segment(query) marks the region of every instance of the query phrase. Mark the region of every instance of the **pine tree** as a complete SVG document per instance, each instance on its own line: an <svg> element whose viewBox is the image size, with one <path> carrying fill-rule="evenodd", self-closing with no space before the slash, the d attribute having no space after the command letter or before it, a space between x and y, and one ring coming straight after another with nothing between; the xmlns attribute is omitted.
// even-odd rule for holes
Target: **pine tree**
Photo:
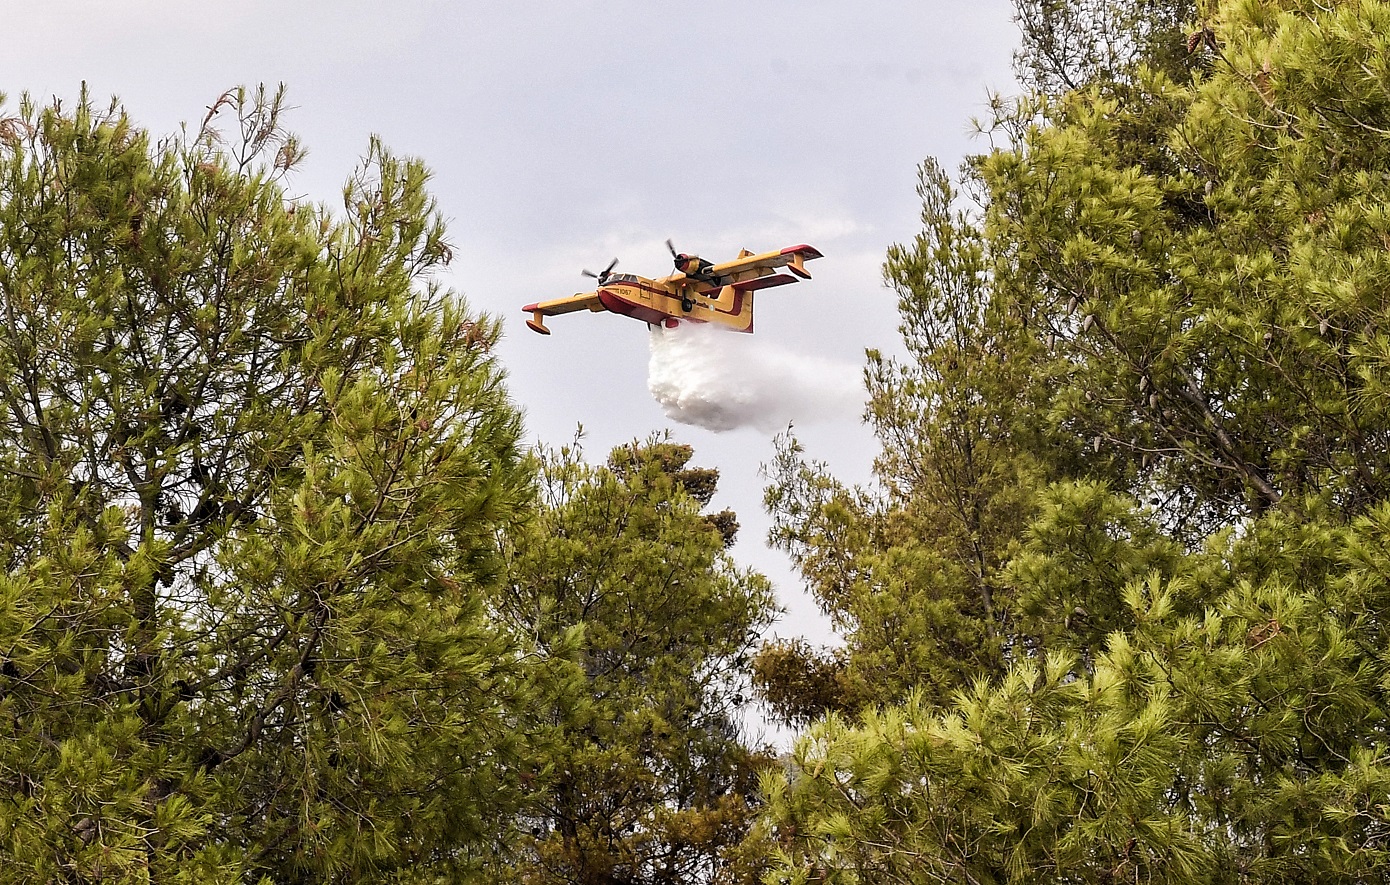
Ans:
<svg viewBox="0 0 1390 885"><path fill-rule="evenodd" d="M1022 43L1015 55L1015 71L1027 90L1056 97L1088 86L1122 90L1135 76L1139 67L1164 69L1176 78L1201 60L1185 49L1186 29L1196 18L1198 4L1190 0L1015 0L1016 16Z"/></svg>
<svg viewBox="0 0 1390 885"><path fill-rule="evenodd" d="M521 820L525 850L512 875L516 881L532 883L669 883L750 881L757 859L738 850L756 808L757 772L768 760L740 737L748 654L775 612L771 588L763 577L735 567L726 552L738 527L731 512L703 513L716 491L717 471L689 466L692 448L659 439L616 448L605 466L590 466L575 447L543 453L540 515L511 541L510 581L499 606L506 619L532 638L549 668L556 693L543 737L548 750L534 779L534 801Z"/></svg>
<svg viewBox="0 0 1390 885"><path fill-rule="evenodd" d="M283 181L304 151L280 124L283 95L237 90L222 96L197 130L155 143L116 108L21 105L0 123L0 530L0 881L357 881L467 874L490 854L494 820L517 806L518 717L524 714L528 672L516 640L490 621L484 604L501 576L497 532L523 512L532 480L517 446L520 426L491 350L499 331L429 279L451 256L419 162L398 159L375 141L344 192L345 215L287 197Z"/></svg>
<svg viewBox="0 0 1390 885"><path fill-rule="evenodd" d="M1215 5L1190 34L1191 74L1175 79L1166 65L1138 65L1122 89L1107 82L1028 106L1001 131L1009 144L974 164L985 287L963 395L931 383L951 342L930 342L893 384L902 397L881 464L903 465L918 476L851 512L833 480L794 461L775 483L785 532L824 573L889 586L878 526L951 501L930 477L956 472L962 453L935 440L978 426L997 447L986 461L1008 484L976 483L979 511L1014 500L1019 512L989 539L1004 642L998 666L982 662L950 693L911 677L892 687L882 710L863 702L814 726L798 745L789 772L766 780L783 881L1385 882L1390 772L1385 763L1389 675L1385 658L1387 502L1386 334L1387 159L1390 5L1230 2ZM898 543L957 558L957 535L933 528ZM935 257L918 245L928 279L940 278L972 252ZM940 316L959 293L927 288L919 308ZM957 612L978 593L969 579L945 583ZM853 633L845 673L877 647Z"/></svg>
<svg viewBox="0 0 1390 885"><path fill-rule="evenodd" d="M871 351L866 373L870 397L868 418L882 446L874 467L882 492L845 489L820 466L807 463L794 438L781 439L765 501L774 518L773 542L790 553L815 596L846 637L846 647L826 657L785 646L762 650L758 660L759 687L779 711L806 722L817 717L817 705L845 713L903 699L913 690L947 702L959 687L982 675L1001 675L1008 659L1033 645L1013 587L1001 574L1034 510L1035 494L1049 481L1076 474L1080 447L1037 420L1049 388L1036 371L1042 349L992 297L986 243L943 170L932 161L923 165L918 191L923 200L922 231L911 244L891 248L883 273L897 293L907 360L891 360Z"/></svg>

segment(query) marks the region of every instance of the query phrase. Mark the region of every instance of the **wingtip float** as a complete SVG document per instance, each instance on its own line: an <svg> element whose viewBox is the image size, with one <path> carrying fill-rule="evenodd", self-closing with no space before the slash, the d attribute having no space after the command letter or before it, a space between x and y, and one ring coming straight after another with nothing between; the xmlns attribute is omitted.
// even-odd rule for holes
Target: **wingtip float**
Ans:
<svg viewBox="0 0 1390 885"><path fill-rule="evenodd" d="M598 281L595 291L526 305L522 309L531 315L526 324L535 332L549 335L544 318L583 310L618 313L657 326L673 328L683 321L714 323L738 332L753 332L753 293L760 290L812 278L804 263L823 256L816 248L804 244L757 254L744 250L733 260L716 265L696 255L677 252L670 240L666 241L676 272L656 280L632 274L613 273L618 261L614 259L602 273L584 272Z"/></svg>

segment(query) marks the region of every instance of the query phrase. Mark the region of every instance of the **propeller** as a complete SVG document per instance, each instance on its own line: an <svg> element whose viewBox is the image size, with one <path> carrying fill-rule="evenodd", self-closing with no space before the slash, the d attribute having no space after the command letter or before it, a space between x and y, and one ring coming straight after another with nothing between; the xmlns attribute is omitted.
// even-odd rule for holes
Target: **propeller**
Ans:
<svg viewBox="0 0 1390 885"><path fill-rule="evenodd" d="M616 256L603 271L597 274L587 269L581 271L582 274L596 279L599 285L603 285L606 282L614 268L618 263Z"/></svg>
<svg viewBox="0 0 1390 885"><path fill-rule="evenodd" d="M665 242L672 257L676 271L687 272L687 264L693 256L678 252L675 247L672 240L668 238Z"/></svg>
<svg viewBox="0 0 1390 885"><path fill-rule="evenodd" d="M667 238L666 244L672 256L675 269L693 279L711 283L714 279L707 274L708 269L712 267L711 263L701 258L697 255L677 252L672 240Z"/></svg>

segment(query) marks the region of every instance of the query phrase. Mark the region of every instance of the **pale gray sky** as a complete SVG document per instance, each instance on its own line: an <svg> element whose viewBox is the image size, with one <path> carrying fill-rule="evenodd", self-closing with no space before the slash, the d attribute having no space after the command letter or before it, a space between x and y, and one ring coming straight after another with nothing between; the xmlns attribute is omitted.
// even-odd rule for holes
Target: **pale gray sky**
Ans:
<svg viewBox="0 0 1390 885"><path fill-rule="evenodd" d="M893 297L881 284L879 267L888 244L912 238L918 228L914 170L928 154L950 166L986 146L968 136L990 90L1012 91L1010 53L1018 40L1008 0L654 2L488 2L316 0L50 0L5 4L6 51L0 62L0 86L14 103L21 92L74 99L84 79L98 98L118 94L138 122L160 134L200 120L207 106L229 86L285 82L295 109L288 121L311 151L292 188L314 199L332 200L373 132L399 153L421 156L435 172L434 189L456 245L452 282L478 308L507 318L502 355L533 438L559 445L583 423L589 456L600 460L611 446L668 427L724 476L716 505L734 507L745 526L735 555L773 577L791 614L778 633L828 635L779 554L766 550L758 466L772 454L768 434L750 429L718 434L670 423L647 391L648 331L643 324L610 315L586 314L554 318L550 338L533 335L522 325L521 304L584 290L581 267L598 269L618 255L623 271L656 276L670 272L664 239L718 262L745 247L757 252L805 242L826 254L810 266L816 279L759 295L756 338L794 353L859 364L866 346L897 351ZM810 453L850 481L867 481L874 450L872 437L853 418L836 424L798 427Z"/></svg>

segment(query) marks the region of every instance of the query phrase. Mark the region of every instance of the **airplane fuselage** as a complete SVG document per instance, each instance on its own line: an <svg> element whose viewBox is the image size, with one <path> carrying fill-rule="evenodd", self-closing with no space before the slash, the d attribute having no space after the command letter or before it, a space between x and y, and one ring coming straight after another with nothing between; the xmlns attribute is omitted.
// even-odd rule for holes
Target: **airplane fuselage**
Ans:
<svg viewBox="0 0 1390 885"><path fill-rule="evenodd" d="M694 293L688 283L684 286L664 280L654 280L630 274L612 275L598 290L599 302L609 311L656 325L675 326L682 320L716 323L741 332L752 332L752 292L742 287L729 286L710 288L703 292Z"/></svg>

